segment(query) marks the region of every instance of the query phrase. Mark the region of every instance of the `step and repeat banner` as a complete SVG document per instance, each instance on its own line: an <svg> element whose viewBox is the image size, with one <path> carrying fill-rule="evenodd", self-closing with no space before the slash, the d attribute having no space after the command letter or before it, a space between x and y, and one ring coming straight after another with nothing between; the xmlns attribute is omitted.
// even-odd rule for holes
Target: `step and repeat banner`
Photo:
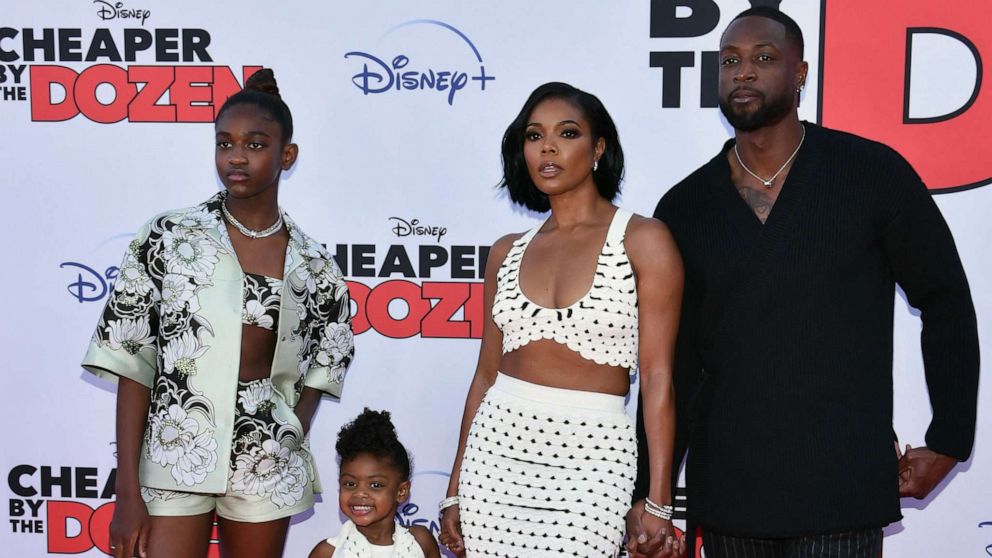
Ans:
<svg viewBox="0 0 992 558"><path fill-rule="evenodd" d="M514 206L496 186L501 176L499 149L502 133L532 89L547 81L565 81L599 95L618 125L628 164L620 205L647 215L665 191L714 155L732 132L716 108L718 34L749 1L424 1L334 2L9 0L0 7L0 172L6 203L2 252L4 388L0 394L0 420L7 425L0 454L6 522L1 528L3 556L102 555L108 550L107 529L113 507L115 386L84 373L79 364L130 238L144 221L161 210L197 204L221 188L213 167L213 118L222 103L257 67L272 67L295 118L300 160L282 179L281 204L305 230L328 245L351 284L357 352L340 401L324 400L310 438L327 491L312 511L293 519L286 556L303 556L319 540L337 532L342 520L337 504L334 441L339 427L367 406L392 411L400 436L415 458L412 500L401 509L402 520L437 530L436 506L447 484L464 398L475 365L482 326L482 278L491 243L504 233L529 229L543 218ZM785 1L780 3L804 28L810 72L800 111L802 118L886 142L902 152L925 178L955 235L976 301L983 351L992 355L992 266L987 251L992 232L992 87L984 69L992 59L992 4L985 0ZM991 397L982 391L975 453L927 501L904 500L904 519L886 530L886 556L992 556ZM919 315L897 294L895 356L895 428L903 443L921 444L930 415L919 349Z"/></svg>

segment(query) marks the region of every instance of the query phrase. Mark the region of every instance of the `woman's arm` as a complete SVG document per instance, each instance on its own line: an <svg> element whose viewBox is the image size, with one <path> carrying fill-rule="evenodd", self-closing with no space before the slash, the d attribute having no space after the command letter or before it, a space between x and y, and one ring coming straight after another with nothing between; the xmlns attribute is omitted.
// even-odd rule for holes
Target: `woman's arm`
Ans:
<svg viewBox="0 0 992 558"><path fill-rule="evenodd" d="M672 376L674 349L681 306L684 277L681 257L673 239L666 226L656 219L636 217L632 222L625 241L625 245L636 276L639 310L639 368L643 423L647 438L650 479L648 498L658 505L672 505L671 480L675 429L675 402ZM660 549L662 553L671 552L678 543L670 538L674 532L671 522L662 520L648 513L640 512L640 523L647 538L645 542L637 541L639 551L646 554L645 549ZM634 510L641 511L643 504L638 503Z"/></svg>
<svg viewBox="0 0 992 558"><path fill-rule="evenodd" d="M469 429L480 404L488 388L494 383L502 354L502 334L498 329L492 319L492 310L496 289L496 276L501 265L513 242L520 235L508 235L500 239L494 244L486 267L484 291L484 322L482 340L476 370L465 401L458 445L446 496L456 496L461 462Z"/></svg>
<svg viewBox="0 0 992 558"><path fill-rule="evenodd" d="M446 495L449 497L457 495L462 459L469 430L472 422L486 392L495 380L502 354L502 334L492 320L492 309L497 286L497 274L501 265L513 242L520 235L516 234L502 237L494 243L486 266L484 292L484 321L481 347L475 373L465 401L458 444ZM457 505L443 511L442 519L441 542L459 557L465 553L461 535Z"/></svg>
<svg viewBox="0 0 992 558"><path fill-rule="evenodd" d="M116 503L110 527L110 542L113 557L133 557L135 548L142 557L146 555L148 530L151 524L145 504L140 494L138 471L142 439L145 430L150 402L150 389L142 384L122 376L119 380L117 396L116 439L117 444Z"/></svg>
<svg viewBox="0 0 992 558"><path fill-rule="evenodd" d="M322 396L322 392L310 386L304 386L299 399L293 410L302 425L304 438L309 432L313 417L320 402Z"/></svg>

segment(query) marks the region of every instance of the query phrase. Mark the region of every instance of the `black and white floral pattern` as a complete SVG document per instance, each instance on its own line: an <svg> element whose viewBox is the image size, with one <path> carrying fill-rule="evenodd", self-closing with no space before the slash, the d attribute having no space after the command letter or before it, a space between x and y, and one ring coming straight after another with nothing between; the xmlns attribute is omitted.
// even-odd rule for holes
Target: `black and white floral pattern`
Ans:
<svg viewBox="0 0 992 558"><path fill-rule="evenodd" d="M302 432L296 425L281 421L275 410L279 407L285 408L269 379L261 379L248 382L239 382L238 401L234 432L234 458L231 463L230 480L230 489L247 495L267 497L278 508L293 506L304 497L308 485L313 481L315 476L303 438ZM293 411L282 414L288 417Z"/></svg>
<svg viewBox="0 0 992 558"><path fill-rule="evenodd" d="M354 341L349 319L350 307L346 285L338 267L321 247L315 246L295 228L291 233L291 241L296 243L306 262L296 270L297 276L304 282L300 288L291 288L289 294L297 300L300 325L294 333L306 340L300 351L300 373L304 374L315 365L327 368L327 381L339 383L352 359L354 351Z"/></svg>
<svg viewBox="0 0 992 558"><path fill-rule="evenodd" d="M217 311L216 297L228 297L237 260L219 210L226 194L222 191L200 206L162 214L151 220L129 245L83 366L97 373L108 372L150 384L151 398L142 459L161 468L162 474L153 471L152 488L222 493L229 480L246 493L268 495L276 505L290 505L301 498L301 484L315 479L313 464L299 427L287 418L306 384L336 394L353 354L347 288L338 268L324 248L302 233L284 213L289 240L284 281L266 279L242 308L244 319L274 330L289 325L277 342L294 345L296 366L286 362L274 372L268 386L249 387L239 392L234 402L229 394L236 377L223 378L216 375L237 373L237 339L227 313ZM285 321L271 311L281 296L291 297L285 306L297 320ZM246 298L244 282L239 282L243 302ZM273 414L273 401L280 401L281 408ZM215 272L222 267L226 270L221 278Z"/></svg>
<svg viewBox="0 0 992 558"><path fill-rule="evenodd" d="M244 298L242 312L242 324L252 325L269 330L275 330L279 320L279 312L283 281L270 277L245 272L243 288Z"/></svg>
<svg viewBox="0 0 992 558"><path fill-rule="evenodd" d="M195 411L206 417L208 425L213 422L212 405L188 380L198 372L197 362L210 348L200 338L211 329L206 319L199 315L198 292L211 285L210 276L223 250L197 231L186 226L212 222L200 212L197 219L189 220L160 216L148 224L146 236L130 243L114 285L114 296L110 297L95 337L113 350L122 349L132 356L150 347L157 347L160 373L154 385L145 438L145 458L168 469L177 486L191 487L201 483L216 466L218 458L212 429L205 428L189 414Z"/></svg>

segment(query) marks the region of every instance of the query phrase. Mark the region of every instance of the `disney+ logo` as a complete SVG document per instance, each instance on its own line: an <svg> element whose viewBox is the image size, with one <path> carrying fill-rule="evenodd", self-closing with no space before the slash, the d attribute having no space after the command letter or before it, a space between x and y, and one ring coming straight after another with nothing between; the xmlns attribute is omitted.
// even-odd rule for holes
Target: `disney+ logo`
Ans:
<svg viewBox="0 0 992 558"><path fill-rule="evenodd" d="M59 267L64 269L69 268L75 272L75 279L67 285L67 290L79 303L99 301L105 297L119 273L119 268L115 266L108 267L102 273L84 264L76 262L63 262Z"/></svg>
<svg viewBox="0 0 992 558"><path fill-rule="evenodd" d="M411 91L430 90L446 94L448 104L452 105L456 94L472 82L477 82L481 91L485 91L487 82L496 80L494 76L488 75L481 55L476 47L466 35L451 25L437 20L420 19L402 23L389 31L387 35L401 28L416 25L431 25L445 29L455 34L463 40L471 50L478 65L478 70L452 69L419 68L412 66L410 57L404 54L396 55L388 62L370 53L358 51L350 51L343 56L347 59L355 59L362 62L361 70L352 77L352 83L366 95L386 93L392 91Z"/></svg>
<svg viewBox="0 0 992 558"><path fill-rule="evenodd" d="M105 21L117 19L135 19L140 20L142 27L151 14L151 10L135 8L127 8L123 2L117 2L113 3L100 0L93 0L92 4L98 4L97 14L100 19Z"/></svg>
<svg viewBox="0 0 992 558"><path fill-rule="evenodd" d="M435 238L438 243L447 232L447 228L442 226L432 226L421 224L420 220L415 218L408 221L399 217L388 217L393 222L391 230L397 237L418 236L429 236Z"/></svg>

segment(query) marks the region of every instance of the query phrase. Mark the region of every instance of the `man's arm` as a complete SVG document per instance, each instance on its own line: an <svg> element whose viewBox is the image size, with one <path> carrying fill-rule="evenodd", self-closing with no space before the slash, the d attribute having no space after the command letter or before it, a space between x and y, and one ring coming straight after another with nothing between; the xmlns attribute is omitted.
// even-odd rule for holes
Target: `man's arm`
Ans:
<svg viewBox="0 0 992 558"><path fill-rule="evenodd" d="M977 391L979 372L979 346L976 317L968 283L950 231L932 197L919 177L905 160L893 152L893 168L884 190L888 214L881 236L883 250L896 280L905 292L910 304L920 310L922 324L921 343L926 379L933 415L926 437L927 447L909 448L899 457L901 495L923 498L941 481L957 462L968 459L973 446L977 409Z"/></svg>

